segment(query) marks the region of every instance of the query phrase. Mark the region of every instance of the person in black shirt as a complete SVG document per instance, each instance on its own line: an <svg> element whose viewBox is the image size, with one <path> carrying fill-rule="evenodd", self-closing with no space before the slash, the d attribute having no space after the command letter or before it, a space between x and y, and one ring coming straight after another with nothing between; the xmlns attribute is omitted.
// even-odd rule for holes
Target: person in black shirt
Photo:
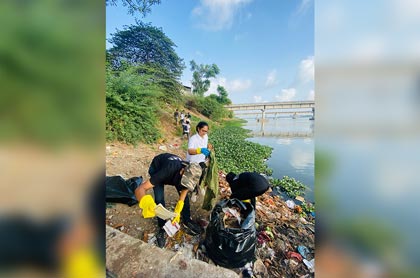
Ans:
<svg viewBox="0 0 420 278"><path fill-rule="evenodd" d="M256 201L256 197L261 195L265 193L269 188L269 184L265 177L255 172L244 172L238 175L232 172L231 172L226 175L226 181L228 182L231 189L232 193L230 197L232 198L236 198L240 200L250 200L251 204L255 207Z"/></svg>
<svg viewBox="0 0 420 278"><path fill-rule="evenodd" d="M164 185L170 185L175 186L180 196L174 212L179 215L172 221L180 223L181 218L184 226L191 232L197 235L201 230L191 219L189 197L187 196L188 191L193 191L201 175L201 166L196 163L189 163L182 160L179 156L168 153L163 153L154 157L149 168L150 179L143 182L135 191L135 195L139 203L143 216L147 218L155 216L154 209L159 203L165 206L164 193ZM165 233L163 227L166 221L158 218L158 223L159 229L157 237L159 247L165 246ZM146 195L146 191L152 187L154 191L154 201L151 195Z"/></svg>

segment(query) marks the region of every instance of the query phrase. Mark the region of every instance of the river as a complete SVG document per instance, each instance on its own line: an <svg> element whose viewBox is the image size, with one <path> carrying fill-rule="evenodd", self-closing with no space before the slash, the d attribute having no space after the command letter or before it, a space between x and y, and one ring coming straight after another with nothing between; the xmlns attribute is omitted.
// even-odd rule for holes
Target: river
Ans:
<svg viewBox="0 0 420 278"><path fill-rule="evenodd" d="M269 118L262 124L258 119L244 119L248 122L244 126L244 128L251 130L252 137L247 140L269 146L273 148L272 156L267 161L267 165L273 169L273 177L281 179L284 176L292 177L301 182L308 187L305 193L305 199L314 203L314 140L313 136L314 132L314 122L307 117L297 117L296 119L283 117L284 118Z"/></svg>

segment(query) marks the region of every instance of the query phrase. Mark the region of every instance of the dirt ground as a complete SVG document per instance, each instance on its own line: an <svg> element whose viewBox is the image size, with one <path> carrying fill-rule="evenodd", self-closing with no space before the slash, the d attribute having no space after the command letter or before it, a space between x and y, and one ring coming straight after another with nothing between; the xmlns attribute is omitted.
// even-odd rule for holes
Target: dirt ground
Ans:
<svg viewBox="0 0 420 278"><path fill-rule="evenodd" d="M149 166L154 156L161 153L167 152L175 154L185 159L186 153L182 146L187 140L180 137L168 136L166 141L159 144L150 145L142 144L135 146L128 145L121 143L108 143L106 146L106 176L115 176L119 175L126 179L137 176L141 176L145 179L149 179L148 170ZM106 223L111 226L118 229L127 234L140 239L144 239L148 234L157 232L157 223L156 219L145 219L141 216L140 209L137 204L131 207L124 204L114 204L106 209ZM209 213L201 208L202 200L202 195L195 203L191 202L191 213L193 220L208 219ZM178 199L178 194L174 186L165 186L165 197L166 207L173 211ZM146 193L153 194L153 189Z"/></svg>

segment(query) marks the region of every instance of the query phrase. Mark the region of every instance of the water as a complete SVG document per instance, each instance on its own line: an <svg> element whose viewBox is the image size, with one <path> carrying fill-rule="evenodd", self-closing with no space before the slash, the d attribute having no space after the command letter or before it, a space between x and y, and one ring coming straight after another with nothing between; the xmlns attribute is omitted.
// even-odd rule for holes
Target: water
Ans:
<svg viewBox="0 0 420 278"><path fill-rule="evenodd" d="M293 119L289 118L268 119L263 124L259 121L255 119L244 119L248 121L243 128L251 130L252 137L249 140L260 144L269 146L273 148L272 156L267 161L267 165L273 169L273 177L281 179L284 176L292 177L301 182L308 187L305 193L305 199L312 202L314 201L314 142L313 138L314 122L305 117Z"/></svg>

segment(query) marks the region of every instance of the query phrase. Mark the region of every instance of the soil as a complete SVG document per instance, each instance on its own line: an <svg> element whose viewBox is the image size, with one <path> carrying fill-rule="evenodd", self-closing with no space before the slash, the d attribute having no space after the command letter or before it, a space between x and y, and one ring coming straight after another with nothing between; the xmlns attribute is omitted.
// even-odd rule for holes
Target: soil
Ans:
<svg viewBox="0 0 420 278"><path fill-rule="evenodd" d="M187 139L171 135L171 133L176 133L178 127L180 133L180 125L177 126L173 125L167 128L167 139L156 144L151 145L141 144L134 146L118 142L106 144L106 176L115 176L119 175L126 179L133 177L142 176L144 180L149 178L148 171L149 166L154 156L166 152L172 153L177 155L184 159L186 158L186 149ZM144 239L148 233L157 233L157 223L156 219L146 219L141 216L140 208L136 205L130 207L124 204L108 204L106 211L106 223L111 226L120 230L129 235L139 239ZM202 195L195 203L191 202L191 215L193 220L208 219L210 212L201 209L202 199ZM166 208L173 211L179 197L178 193L173 186L165 186L165 198ZM147 193L153 195L153 190L149 190Z"/></svg>

